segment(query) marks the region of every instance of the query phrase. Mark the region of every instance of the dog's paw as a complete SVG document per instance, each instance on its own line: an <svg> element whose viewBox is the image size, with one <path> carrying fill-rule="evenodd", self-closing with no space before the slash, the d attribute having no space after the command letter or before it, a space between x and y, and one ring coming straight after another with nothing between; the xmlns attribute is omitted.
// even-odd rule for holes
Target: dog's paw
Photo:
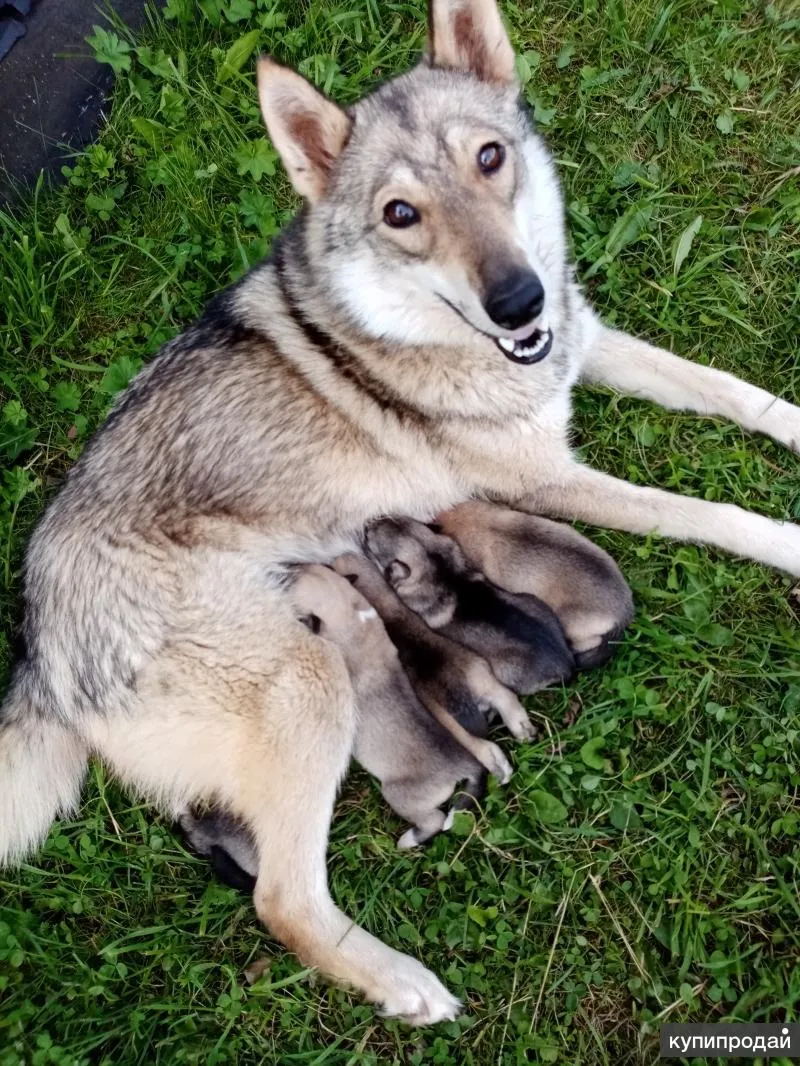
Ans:
<svg viewBox="0 0 800 1066"><path fill-rule="evenodd" d="M505 689L495 696L495 700L492 706L497 712L506 727L515 739L522 740L533 740L537 734L537 729L531 721L524 707L516 695L509 690Z"/></svg>
<svg viewBox="0 0 800 1066"><path fill-rule="evenodd" d="M410 850L420 846L421 842L418 838L416 827L412 827L403 833L397 840L397 848L401 850Z"/></svg>
<svg viewBox="0 0 800 1066"><path fill-rule="evenodd" d="M782 442L796 454L800 455L800 407L787 403L778 414Z"/></svg>
<svg viewBox="0 0 800 1066"><path fill-rule="evenodd" d="M796 578L800 578L800 524L788 521L780 524L778 536L774 540L774 555L766 560L773 565L784 570Z"/></svg>
<svg viewBox="0 0 800 1066"><path fill-rule="evenodd" d="M400 955L398 965L385 975L386 990L380 999L382 1017L396 1017L414 1026L434 1024L441 1021L453 1020L459 1012L461 1004L445 987L434 974L414 959Z"/></svg>

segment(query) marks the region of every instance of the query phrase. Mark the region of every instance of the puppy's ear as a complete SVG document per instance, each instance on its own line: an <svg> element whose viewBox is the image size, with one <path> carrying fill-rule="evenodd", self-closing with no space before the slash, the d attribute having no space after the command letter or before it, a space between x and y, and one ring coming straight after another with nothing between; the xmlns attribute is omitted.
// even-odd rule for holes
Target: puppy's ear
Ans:
<svg viewBox="0 0 800 1066"><path fill-rule="evenodd" d="M441 527L435 522L420 526L424 545L429 552L441 557L450 570L458 574L464 573L469 567L466 558L455 540L441 531Z"/></svg>
<svg viewBox="0 0 800 1066"><path fill-rule="evenodd" d="M515 55L504 26L495 0L429 0L429 24L427 54L432 66L454 69L473 74L482 81L511 85L516 84Z"/></svg>
<svg viewBox="0 0 800 1066"><path fill-rule="evenodd" d="M318 634L321 632L322 622L320 618L316 614L310 613L299 618L300 621L310 629L313 634Z"/></svg>
<svg viewBox="0 0 800 1066"><path fill-rule="evenodd" d="M294 187L303 197L313 203L324 194L334 164L349 138L352 122L344 111L317 90L299 74L267 57L258 60L257 75L260 106L269 135L281 157Z"/></svg>
<svg viewBox="0 0 800 1066"><path fill-rule="evenodd" d="M406 580L411 576L411 569L409 565L401 560L395 559L386 567L385 576L390 585L394 587Z"/></svg>

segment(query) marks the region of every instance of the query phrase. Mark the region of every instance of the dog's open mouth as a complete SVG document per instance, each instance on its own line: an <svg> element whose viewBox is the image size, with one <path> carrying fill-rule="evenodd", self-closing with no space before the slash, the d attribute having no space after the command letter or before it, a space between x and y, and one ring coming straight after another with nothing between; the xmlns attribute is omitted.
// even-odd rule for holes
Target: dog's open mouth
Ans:
<svg viewBox="0 0 800 1066"><path fill-rule="evenodd" d="M546 328L540 329L534 329L530 335L522 339L502 338L495 338L495 342L506 357L515 362L527 365L537 363L548 355L552 347L553 341L552 329Z"/></svg>

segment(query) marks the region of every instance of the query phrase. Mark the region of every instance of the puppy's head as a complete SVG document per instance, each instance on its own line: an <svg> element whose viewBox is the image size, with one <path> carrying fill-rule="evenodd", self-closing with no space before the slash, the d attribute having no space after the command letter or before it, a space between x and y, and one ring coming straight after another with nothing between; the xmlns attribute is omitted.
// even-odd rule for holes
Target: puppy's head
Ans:
<svg viewBox="0 0 800 1066"><path fill-rule="evenodd" d="M289 590L289 595L300 620L314 633L336 644L341 650L350 669L368 654L376 654L388 640L383 625L376 611L349 581L326 566L313 564L298 567L294 581Z"/></svg>
<svg viewBox="0 0 800 1066"><path fill-rule="evenodd" d="M419 614L434 628L447 624L455 613L456 601L453 578L466 570L466 564L460 549L451 539L412 519L382 519L368 527L365 534L367 552L382 572L386 580L408 606Z"/></svg>

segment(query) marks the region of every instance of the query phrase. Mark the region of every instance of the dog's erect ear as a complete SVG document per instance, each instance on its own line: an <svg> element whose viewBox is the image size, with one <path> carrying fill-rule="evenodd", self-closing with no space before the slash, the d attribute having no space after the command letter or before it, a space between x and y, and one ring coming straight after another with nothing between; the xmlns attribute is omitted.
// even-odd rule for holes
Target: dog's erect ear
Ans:
<svg viewBox="0 0 800 1066"><path fill-rule="evenodd" d="M334 163L347 141L351 127L351 120L340 108L317 90L299 74L263 56L258 63L258 87L261 110L270 136L282 159L294 187L306 199L314 203L323 195Z"/></svg>
<svg viewBox="0 0 800 1066"><path fill-rule="evenodd" d="M474 74L483 81L510 85L516 81L514 52L502 22L496 0L429 0L429 24L427 50L429 60L433 66L460 70Z"/></svg>

